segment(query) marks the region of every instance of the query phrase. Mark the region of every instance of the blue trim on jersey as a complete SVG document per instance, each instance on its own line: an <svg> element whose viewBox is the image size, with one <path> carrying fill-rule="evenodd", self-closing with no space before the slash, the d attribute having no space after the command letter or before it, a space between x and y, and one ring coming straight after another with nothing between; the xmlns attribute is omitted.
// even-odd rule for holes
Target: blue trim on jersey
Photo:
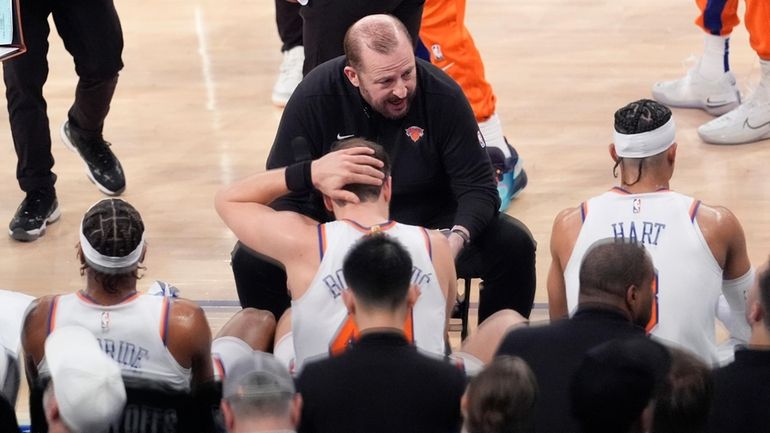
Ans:
<svg viewBox="0 0 770 433"><path fill-rule="evenodd" d="M58 302L59 295L56 295L52 300L49 310L47 322L47 336L48 334L49 336L52 331L51 326L51 321L54 310L55 309Z"/></svg>
<svg viewBox="0 0 770 433"><path fill-rule="evenodd" d="M585 222L586 215L585 208L585 202L584 202L580 204L581 220L583 222Z"/></svg>
<svg viewBox="0 0 770 433"><path fill-rule="evenodd" d="M728 72L730 70L729 65L729 42L730 38L729 37L725 39L724 53L723 60L724 68L724 72Z"/></svg>
<svg viewBox="0 0 770 433"><path fill-rule="evenodd" d="M164 317L163 338L162 338L164 346L168 346L167 345L168 326L169 322L170 310L172 302L173 302L171 298L166 297L165 299L166 303L166 307Z"/></svg>
<svg viewBox="0 0 770 433"><path fill-rule="evenodd" d="M704 25L712 35L720 36L723 27L722 14L728 0L708 0L707 4L703 12L704 21Z"/></svg>
<svg viewBox="0 0 770 433"><path fill-rule="evenodd" d="M691 215L691 223L694 223L697 213L702 202L699 199L696 203Z"/></svg>
<svg viewBox="0 0 770 433"><path fill-rule="evenodd" d="M423 227L420 228L423 230L427 245L426 246L428 250L429 257L432 261L432 245L428 231Z"/></svg>
<svg viewBox="0 0 770 433"><path fill-rule="evenodd" d="M324 246L322 230L322 224L318 224L317 227L317 232L319 248L319 256L320 260L323 260L324 254Z"/></svg>

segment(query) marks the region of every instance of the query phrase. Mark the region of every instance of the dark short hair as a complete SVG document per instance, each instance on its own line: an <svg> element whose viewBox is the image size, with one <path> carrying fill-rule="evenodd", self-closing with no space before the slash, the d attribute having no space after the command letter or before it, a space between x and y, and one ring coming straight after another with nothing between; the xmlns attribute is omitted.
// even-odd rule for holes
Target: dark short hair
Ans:
<svg viewBox="0 0 770 433"><path fill-rule="evenodd" d="M633 285L640 287L650 278L654 271L651 261L644 248L640 243L624 238L608 238L597 241L590 247L582 260L579 273L580 294L596 296L624 297L629 286Z"/></svg>
<svg viewBox="0 0 770 433"><path fill-rule="evenodd" d="M532 420L538 388L534 374L525 361L518 357L510 356L499 356L484 368L470 383L467 390L467 411L465 425L469 433L516 433L526 431Z"/></svg>
<svg viewBox="0 0 770 433"><path fill-rule="evenodd" d="M361 54L363 46L380 54L390 54L400 43L399 32L412 46L412 40L408 31L402 22L394 16L386 15L391 20L372 20L362 23L360 21L353 24L347 31L344 37L343 46L348 65L358 69L363 68L361 60Z"/></svg>
<svg viewBox="0 0 770 433"><path fill-rule="evenodd" d="M412 261L408 252L398 241L382 233L376 233L365 236L354 244L344 259L343 268L343 274L347 285L359 301L370 307L394 311L405 302L411 281L412 269Z"/></svg>
<svg viewBox="0 0 770 433"><path fill-rule="evenodd" d="M704 433L713 395L714 387L712 372L708 365L691 354L681 349L669 348L671 356L671 367L661 390L657 395L654 415L653 432L658 433Z"/></svg>
<svg viewBox="0 0 770 433"><path fill-rule="evenodd" d="M764 311L763 318L763 322L766 328L770 331L770 266L763 271L759 272L758 279L758 292L760 304Z"/></svg>
<svg viewBox="0 0 770 433"><path fill-rule="evenodd" d="M98 252L103 255L113 257L126 257L139 246L145 229L142 219L138 211L130 204L122 199L110 198L102 200L90 208L83 217L82 224L82 233L90 245ZM91 268L88 264L84 264L81 270L89 268L95 273L95 277L102 285L106 291L113 293L117 291L121 282L127 278L138 278L137 268L133 267L122 272L108 273Z"/></svg>
<svg viewBox="0 0 770 433"><path fill-rule="evenodd" d="M391 163L388 154L382 146L374 142L361 138L356 137L343 140L335 141L332 145L330 150L334 151L358 147L366 147L374 150L374 154L370 156L382 162L384 166L380 169L384 174L386 178L390 175L391 169ZM362 201L376 200L380 195L382 189L382 185L357 184L348 184L343 189L352 192Z"/></svg>
<svg viewBox="0 0 770 433"><path fill-rule="evenodd" d="M665 379L670 363L670 355L664 346L644 337L611 340L591 349L586 353L571 379L569 393L571 404L571 411L583 433L611 433L626 432L640 417L643 411L655 397Z"/></svg>

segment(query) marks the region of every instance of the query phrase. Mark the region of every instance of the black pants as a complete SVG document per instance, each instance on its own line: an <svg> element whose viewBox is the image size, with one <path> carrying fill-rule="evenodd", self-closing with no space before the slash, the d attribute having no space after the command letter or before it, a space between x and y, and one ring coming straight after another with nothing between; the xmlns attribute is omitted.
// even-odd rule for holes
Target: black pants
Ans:
<svg viewBox="0 0 770 433"><path fill-rule="evenodd" d="M305 75L316 66L326 61L344 54L343 44L344 36L349 27L358 20L368 15L386 13L395 16L405 25L415 44L418 38L424 0L309 0L308 5L301 8L301 15L303 19L303 41L305 56L303 71Z"/></svg>
<svg viewBox="0 0 770 433"><path fill-rule="evenodd" d="M285 0L275 0L276 16L276 22L278 31L282 44L281 51L287 51L292 48L302 45L302 19L300 15L301 4L297 3L293 3Z"/></svg>
<svg viewBox="0 0 770 433"><path fill-rule="evenodd" d="M11 131L18 160L17 167L17 179L22 190L27 191L42 188L53 188L56 178L52 171L54 161L52 156L49 123L46 111L47 105L43 95L43 87L48 75L47 58L49 29L48 16L52 14L58 32L64 42L64 46L73 57L79 81L75 93L75 100L68 113L69 124L88 139L100 137L118 79L118 72L124 67L121 58L123 43L121 26L112 0L21 0L20 4L24 34L27 50L25 54L3 63L4 78Z"/></svg>
<svg viewBox="0 0 770 433"><path fill-rule="evenodd" d="M527 318L532 310L536 284L535 257L536 244L528 229L519 221L503 213L492 222L485 231L464 250L456 260L458 277L467 277L482 278L484 283L480 294L479 323L495 312L507 308L512 308ZM278 318L291 303L286 284L286 273L276 262L257 254L238 243L233 251L232 264L238 294L242 307L252 307L269 310Z"/></svg>

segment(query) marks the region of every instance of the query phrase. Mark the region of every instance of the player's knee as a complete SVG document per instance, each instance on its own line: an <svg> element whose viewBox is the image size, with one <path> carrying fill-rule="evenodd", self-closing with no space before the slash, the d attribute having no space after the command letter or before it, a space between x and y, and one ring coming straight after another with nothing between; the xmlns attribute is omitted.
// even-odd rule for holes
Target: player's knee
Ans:
<svg viewBox="0 0 770 433"><path fill-rule="evenodd" d="M266 327L275 328L277 322L274 315L269 311L248 307L243 309L237 313L239 322L241 321L250 327L258 328L262 328Z"/></svg>

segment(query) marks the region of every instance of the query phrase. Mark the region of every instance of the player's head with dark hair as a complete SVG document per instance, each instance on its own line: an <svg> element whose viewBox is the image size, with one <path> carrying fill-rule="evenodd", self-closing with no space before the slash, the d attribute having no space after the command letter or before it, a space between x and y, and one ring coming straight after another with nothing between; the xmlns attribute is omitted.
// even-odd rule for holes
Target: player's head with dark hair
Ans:
<svg viewBox="0 0 770 433"><path fill-rule="evenodd" d="M624 238L609 238L597 241L588 250L582 260L579 272L579 283L580 287L579 304L594 303L604 303L621 307L630 313L634 322L643 326L649 321L652 305L652 285L654 281L654 268L650 257L641 244Z"/></svg>
<svg viewBox="0 0 770 433"><path fill-rule="evenodd" d="M331 151L341 150L359 147L365 147L373 150L375 152L370 156L382 162L383 166L380 170L384 173L386 182L391 172L391 164L390 159L385 149L380 145L371 141L361 138L356 137L334 142L331 147ZM385 183L380 185L358 184L347 184L344 189L353 193L363 202L368 201L374 201L378 199Z"/></svg>
<svg viewBox="0 0 770 433"><path fill-rule="evenodd" d="M82 264L81 271L90 271L105 290L111 293L116 293L122 288L126 282L139 278L137 272L141 265L144 254L144 224L138 211L130 204L120 199L110 198L100 201L91 207L84 216L81 223L79 256Z"/></svg>
<svg viewBox="0 0 770 433"><path fill-rule="evenodd" d="M571 412L580 427L581 433L639 433L651 431L653 402L664 381L670 365L670 355L664 346L645 337L629 338L612 340L589 350L584 356L571 378L569 390Z"/></svg>
<svg viewBox="0 0 770 433"><path fill-rule="evenodd" d="M692 354L677 348L669 348L671 356L671 367L656 398L653 427L654 433L700 433L706 431L706 425L713 395L714 384L711 368Z"/></svg>
<svg viewBox="0 0 770 433"><path fill-rule="evenodd" d="M642 99L628 104L615 112L614 117L614 125L615 137L634 137L635 142L628 147L626 155L618 147L613 174L616 178L618 165L622 167L621 176L624 170L629 171L636 170L635 176L627 179L624 175L621 180L624 185L632 186L642 180L643 168L654 171L662 166L667 161L666 154L673 142L658 142L664 138L655 134L670 131L673 135L674 127L672 120L672 113L668 107L655 101L647 99Z"/></svg>
<svg viewBox="0 0 770 433"><path fill-rule="evenodd" d="M348 288L353 294L357 302L366 308L394 312L406 304L412 273L412 262L409 252L396 240L382 233L373 233L362 238L351 248L344 260L343 267L343 274Z"/></svg>
<svg viewBox="0 0 770 433"><path fill-rule="evenodd" d="M525 361L518 357L508 356L499 356L484 368L470 383L463 398L464 425L466 433L517 433L527 431L532 420L538 388L534 374Z"/></svg>
<svg viewBox="0 0 770 433"><path fill-rule="evenodd" d="M764 335L770 334L770 260L757 271L755 279L747 295L746 304L746 319L753 329L752 334L756 334L759 330ZM752 339L756 336L752 335Z"/></svg>
<svg viewBox="0 0 770 433"><path fill-rule="evenodd" d="M411 36L403 23L394 16L382 14L383 15L370 15L359 20L348 29L343 39L343 48L349 65L357 69L366 69L362 58L362 50L367 49L380 54L390 54L405 40L412 46Z"/></svg>

